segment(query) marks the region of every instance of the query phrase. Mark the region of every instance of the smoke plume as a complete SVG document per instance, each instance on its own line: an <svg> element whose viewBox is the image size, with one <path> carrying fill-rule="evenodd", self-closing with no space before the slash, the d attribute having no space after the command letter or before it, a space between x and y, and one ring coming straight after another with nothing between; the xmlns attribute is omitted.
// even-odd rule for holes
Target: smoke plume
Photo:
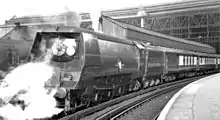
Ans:
<svg viewBox="0 0 220 120"><path fill-rule="evenodd" d="M48 91L45 87L45 83L51 78L54 73L53 72L53 67L49 66L46 62L40 62L36 63L32 62L30 63L24 64L19 66L12 71L5 77L4 82L0 87L0 97L1 101L0 114L4 119L11 120L30 120L36 118L40 118L51 117L52 115L60 113L63 110L56 108L56 101L53 96L56 92L56 90L51 91L53 92L48 92Z"/></svg>
<svg viewBox="0 0 220 120"><path fill-rule="evenodd" d="M67 7L63 8L65 9L65 12L57 14L55 14L51 16L42 16L43 21L48 24L56 24L68 26L75 26L80 27L81 22L81 18L79 14L73 11L70 11Z"/></svg>
<svg viewBox="0 0 220 120"><path fill-rule="evenodd" d="M7 74L3 80L2 84L0 86L0 116L6 120L30 120L40 118L45 118L50 117L61 112L63 110L56 108L56 101L54 97L57 89L55 87L51 92L51 89L45 88L45 84L49 83L50 80L54 74L54 67L49 65L52 55L51 49L47 49L46 54L40 62L31 62L24 64L20 65L12 70L11 72ZM75 12L70 11L66 9L66 12L58 15L53 16L53 20L50 16L44 17L42 16L43 21L50 24L59 23L60 21L64 23L68 26L80 26L80 16ZM66 16L66 19L60 18L61 15ZM34 20L33 18L29 21ZM38 17L35 18L38 19Z"/></svg>
<svg viewBox="0 0 220 120"><path fill-rule="evenodd" d="M90 12L92 22L92 26L95 32L103 33L101 29L99 28L100 26L99 19L101 16L101 10L94 10Z"/></svg>

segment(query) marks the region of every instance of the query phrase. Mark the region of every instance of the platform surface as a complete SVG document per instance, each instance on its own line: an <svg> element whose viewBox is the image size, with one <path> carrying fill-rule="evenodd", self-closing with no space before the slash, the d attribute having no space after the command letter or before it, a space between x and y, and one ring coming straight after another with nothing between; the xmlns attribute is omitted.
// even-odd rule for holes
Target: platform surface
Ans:
<svg viewBox="0 0 220 120"><path fill-rule="evenodd" d="M186 86L174 95L167 104L162 111L159 116L157 120L220 120L220 73L219 73L201 79L190 84Z"/></svg>

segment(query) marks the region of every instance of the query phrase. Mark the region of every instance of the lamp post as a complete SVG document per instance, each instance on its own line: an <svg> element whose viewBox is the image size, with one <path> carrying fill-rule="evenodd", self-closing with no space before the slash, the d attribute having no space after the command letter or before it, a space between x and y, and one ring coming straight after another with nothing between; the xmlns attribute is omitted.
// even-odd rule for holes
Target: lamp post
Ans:
<svg viewBox="0 0 220 120"><path fill-rule="evenodd" d="M141 27L143 28L145 23L144 18L147 14L144 7L142 6L140 6L138 11L137 14L138 17L141 17Z"/></svg>

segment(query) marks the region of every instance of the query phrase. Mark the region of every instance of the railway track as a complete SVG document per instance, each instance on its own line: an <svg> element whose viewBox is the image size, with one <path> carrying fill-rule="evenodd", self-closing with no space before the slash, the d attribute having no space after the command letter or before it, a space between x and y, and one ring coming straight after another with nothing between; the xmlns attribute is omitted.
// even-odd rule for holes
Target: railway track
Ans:
<svg viewBox="0 0 220 120"><path fill-rule="evenodd" d="M150 93L147 96L143 97L136 101L129 103L127 103L127 104L123 106L119 106L118 108L114 109L111 111L110 111L103 115L98 117L98 118L95 119L97 120L116 120L121 118L121 117L126 115L127 114L128 114L134 110L137 109L142 106L142 105L152 101L158 97L169 92L173 91L182 87L185 86L186 82L185 84L183 83L184 84L169 87L157 90Z"/></svg>
<svg viewBox="0 0 220 120"><path fill-rule="evenodd" d="M68 116L62 118L59 120L77 120L81 119L88 120L105 120L109 119L114 120L120 118L120 116L126 115L128 113L134 109L142 105L143 104L151 101L157 97L168 92L175 90L184 86L187 84L206 76L200 76L198 77L190 78L178 81L172 82L173 83L168 83L150 88L133 93L114 99L95 106L85 109Z"/></svg>

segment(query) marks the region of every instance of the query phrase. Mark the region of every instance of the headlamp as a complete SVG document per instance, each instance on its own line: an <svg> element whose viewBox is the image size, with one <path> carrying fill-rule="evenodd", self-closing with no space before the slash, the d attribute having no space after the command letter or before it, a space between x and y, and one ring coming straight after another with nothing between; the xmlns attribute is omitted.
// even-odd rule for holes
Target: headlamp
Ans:
<svg viewBox="0 0 220 120"><path fill-rule="evenodd" d="M66 52L68 56L71 56L75 54L75 48L71 47L67 47Z"/></svg>
<svg viewBox="0 0 220 120"><path fill-rule="evenodd" d="M52 47L52 51L54 55L61 56L65 53L65 49L67 49L65 47L61 42L55 41L54 45Z"/></svg>
<svg viewBox="0 0 220 120"><path fill-rule="evenodd" d="M52 47L52 51L54 55L61 56L66 52L67 55L69 56L73 56L75 54L76 50L76 40L74 39L64 39L63 42L59 40L56 40L53 46Z"/></svg>
<svg viewBox="0 0 220 120"><path fill-rule="evenodd" d="M71 56L75 54L76 50L76 40L74 39L65 39L63 43L66 47L67 45L66 54L69 56Z"/></svg>

